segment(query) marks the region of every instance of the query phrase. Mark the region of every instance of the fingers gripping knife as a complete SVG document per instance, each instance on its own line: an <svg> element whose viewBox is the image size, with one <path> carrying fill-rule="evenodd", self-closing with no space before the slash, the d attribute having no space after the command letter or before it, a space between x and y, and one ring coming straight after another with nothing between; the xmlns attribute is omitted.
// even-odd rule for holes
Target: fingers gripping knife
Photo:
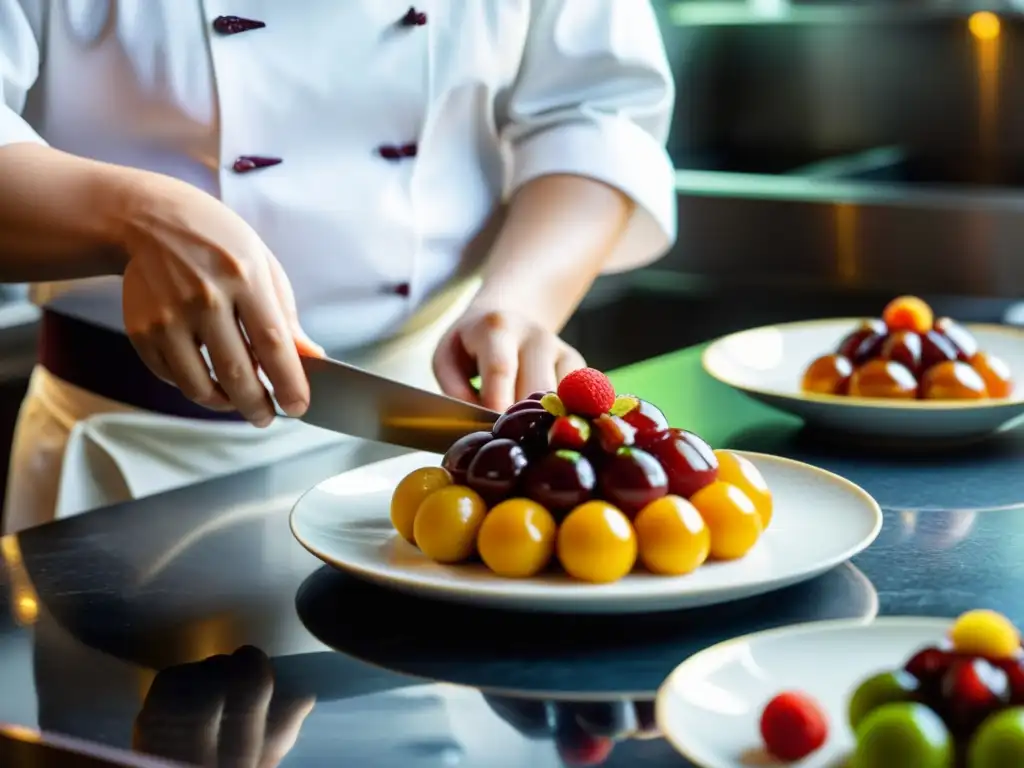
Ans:
<svg viewBox="0 0 1024 768"><path fill-rule="evenodd" d="M365 439L429 452L444 453L456 439L478 430L489 431L500 414L478 406L404 384L338 361L324 358L302 357L302 363L309 380L311 393L310 406L302 420L314 426Z"/></svg>

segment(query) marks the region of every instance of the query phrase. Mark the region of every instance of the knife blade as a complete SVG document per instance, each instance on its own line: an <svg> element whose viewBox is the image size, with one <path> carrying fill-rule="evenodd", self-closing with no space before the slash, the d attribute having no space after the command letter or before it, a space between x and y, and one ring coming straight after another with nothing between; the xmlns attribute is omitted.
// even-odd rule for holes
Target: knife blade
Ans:
<svg viewBox="0 0 1024 768"><path fill-rule="evenodd" d="M407 385L342 362L326 358L302 357L302 363L310 384L311 396L309 408L301 420L314 426L373 441L436 453L444 453L455 440L474 431L489 431L500 414L485 408Z"/></svg>

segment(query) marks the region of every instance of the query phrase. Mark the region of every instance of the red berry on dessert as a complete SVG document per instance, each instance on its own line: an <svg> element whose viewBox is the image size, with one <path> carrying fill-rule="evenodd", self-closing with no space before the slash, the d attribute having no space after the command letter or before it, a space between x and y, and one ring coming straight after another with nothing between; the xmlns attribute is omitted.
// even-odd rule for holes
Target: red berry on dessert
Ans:
<svg viewBox="0 0 1024 768"><path fill-rule="evenodd" d="M591 417L596 417L608 412L615 403L615 389L606 375L592 368L582 368L567 374L559 384L557 393L568 413Z"/></svg>
<svg viewBox="0 0 1024 768"><path fill-rule="evenodd" d="M614 453L620 448L633 445L635 441L636 430L621 418L605 414L594 420L593 425L598 443L603 451L610 454Z"/></svg>
<svg viewBox="0 0 1024 768"><path fill-rule="evenodd" d="M822 747L828 737L828 722L824 712L818 703L808 695L798 692L784 692L773 698L764 709L760 721L760 730L766 749L772 756L785 761L795 761L803 759Z"/></svg>
<svg viewBox="0 0 1024 768"><path fill-rule="evenodd" d="M548 432L548 444L553 449L563 449L582 450L587 444L591 436L591 424L582 417L573 415L556 418Z"/></svg>

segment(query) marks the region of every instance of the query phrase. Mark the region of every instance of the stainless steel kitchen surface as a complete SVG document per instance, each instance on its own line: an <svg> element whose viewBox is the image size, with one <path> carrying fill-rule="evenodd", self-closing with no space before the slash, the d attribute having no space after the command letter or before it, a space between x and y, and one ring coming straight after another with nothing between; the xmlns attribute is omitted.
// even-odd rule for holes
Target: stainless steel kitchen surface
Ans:
<svg viewBox="0 0 1024 768"><path fill-rule="evenodd" d="M679 94L670 147L678 169L680 242L660 268L717 285L784 285L843 291L850 288L1012 297L1024 295L1024 20L1024 4L895 0L835 3L752 0L745 2L657 2Z"/></svg>

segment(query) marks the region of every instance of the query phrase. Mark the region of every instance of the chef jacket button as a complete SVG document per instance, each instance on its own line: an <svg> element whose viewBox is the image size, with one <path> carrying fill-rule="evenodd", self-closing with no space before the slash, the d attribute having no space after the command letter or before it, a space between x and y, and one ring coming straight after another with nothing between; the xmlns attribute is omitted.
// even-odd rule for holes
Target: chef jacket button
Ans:
<svg viewBox="0 0 1024 768"><path fill-rule="evenodd" d="M418 11L415 7L411 7L402 18L400 23L404 26L424 26L427 22L427 17L426 13Z"/></svg>
<svg viewBox="0 0 1024 768"><path fill-rule="evenodd" d="M227 16L219 16L213 20L212 25L215 31L222 35L233 35L248 31L259 29L266 27L266 22L229 15Z"/></svg>
<svg viewBox="0 0 1024 768"><path fill-rule="evenodd" d="M401 145L382 145L377 148L377 153L383 158L390 161L396 161L407 158L413 158L417 156L418 150L418 145L414 142Z"/></svg>
<svg viewBox="0 0 1024 768"><path fill-rule="evenodd" d="M246 173L251 171L276 165L282 162L282 158L243 155L237 158L232 165L232 169L237 173Z"/></svg>

